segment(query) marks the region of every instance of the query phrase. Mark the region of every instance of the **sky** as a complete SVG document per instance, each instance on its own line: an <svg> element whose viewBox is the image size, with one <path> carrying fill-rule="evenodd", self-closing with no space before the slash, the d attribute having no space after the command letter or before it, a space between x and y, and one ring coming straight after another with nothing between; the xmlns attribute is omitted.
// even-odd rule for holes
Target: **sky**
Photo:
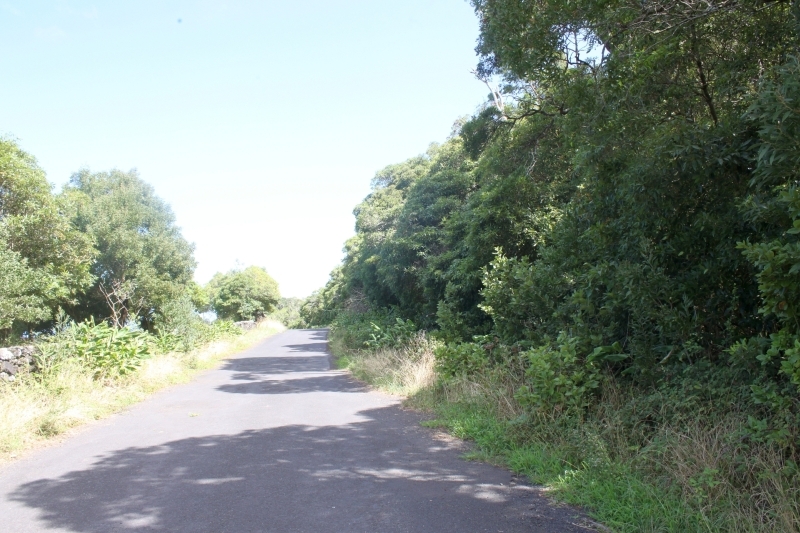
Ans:
<svg viewBox="0 0 800 533"><path fill-rule="evenodd" d="M486 98L488 90L470 73L476 64L477 19L467 0L334 0L250 1L194 0L80 1L0 0L0 136L15 139L24 150L35 156L57 192L77 170L135 169L173 209L184 236L195 245L196 281L206 283L214 273L251 265L263 266L278 282L283 296L303 297L325 284L330 271L341 261L343 244L354 232L353 208L369 191L370 180L379 169L423 153L431 142L444 142L457 118L473 113Z"/></svg>

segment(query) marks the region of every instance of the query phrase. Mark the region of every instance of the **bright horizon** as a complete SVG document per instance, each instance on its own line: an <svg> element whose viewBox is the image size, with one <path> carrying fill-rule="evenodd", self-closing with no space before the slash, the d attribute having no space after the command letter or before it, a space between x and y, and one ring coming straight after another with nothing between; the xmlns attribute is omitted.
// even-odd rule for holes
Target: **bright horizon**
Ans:
<svg viewBox="0 0 800 533"><path fill-rule="evenodd" d="M424 152L430 143L444 141L458 117L472 113L486 97L486 88L472 76L479 23L466 0L410 1L380 4L364 1L323 2L310 0L293 2L196 1L148 2L111 6L89 1L0 2L0 44L6 52L0 60L6 78L0 88L0 135L12 138L37 159L58 191L80 167L98 171L135 169L172 208L185 237L196 245L197 280L204 284L216 272L247 265L263 266L278 281L283 296L305 297L328 280L328 273L341 260L343 242L354 233L352 209L367 193L375 171Z"/></svg>

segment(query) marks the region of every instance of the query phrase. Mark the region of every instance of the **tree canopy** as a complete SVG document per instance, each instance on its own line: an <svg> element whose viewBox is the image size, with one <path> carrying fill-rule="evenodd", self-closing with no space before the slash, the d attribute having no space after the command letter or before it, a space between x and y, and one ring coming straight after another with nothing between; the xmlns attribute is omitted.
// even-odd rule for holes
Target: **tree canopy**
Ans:
<svg viewBox="0 0 800 533"><path fill-rule="evenodd" d="M13 329L25 328L27 325L50 319L56 306L76 303L77 297L91 284L92 276L89 266L95 255L91 237L75 229L63 213L70 208L66 199L54 196L42 170L38 166L34 158L20 149L12 140L0 140L0 332L7 336Z"/></svg>
<svg viewBox="0 0 800 533"><path fill-rule="evenodd" d="M72 310L78 317L110 317L120 325L138 316L147 324L166 302L181 295L189 288L196 263L193 257L193 246L184 239L175 223L175 218L168 204L156 196L152 187L144 182L135 171L125 172L115 170L98 174L83 170L73 175L63 194L71 206L71 220L76 228L93 239L98 254L90 269L96 280L93 287Z"/></svg>
<svg viewBox="0 0 800 533"><path fill-rule="evenodd" d="M220 318L239 320L258 320L273 311L281 299L277 283L263 267L251 266L241 270L233 270L227 273L217 273L208 284L206 289L209 294L212 308Z"/></svg>
<svg viewBox="0 0 800 533"><path fill-rule="evenodd" d="M378 172L371 193L356 209L356 235L345 246L346 257L328 285L305 308L309 323L335 309L391 309L450 342L470 342L475 335L491 334L504 343L564 350L589 366L602 359L617 376L643 386L672 382L689 366L696 375L709 365L733 373L729 380L756 394L750 400L761 409L763 433L785 443L800 435L800 339L795 310L799 285L796 235L800 230L797 196L798 109L798 13L795 3L783 1L705 0L640 2L631 0L472 0L481 25L476 74L491 90L484 108L459 125L458 134L424 154Z"/></svg>

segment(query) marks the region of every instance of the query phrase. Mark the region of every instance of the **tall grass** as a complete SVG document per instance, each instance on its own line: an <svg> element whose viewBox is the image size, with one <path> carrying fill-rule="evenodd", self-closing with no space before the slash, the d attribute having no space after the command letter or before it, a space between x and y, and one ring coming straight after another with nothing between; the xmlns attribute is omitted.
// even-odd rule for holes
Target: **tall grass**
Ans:
<svg viewBox="0 0 800 533"><path fill-rule="evenodd" d="M348 369L357 378L372 384L390 393L409 396L434 385L436 376L434 366L435 361L433 350L436 344L423 333L419 333L398 347L383 347L373 350L344 350L340 336L334 336L332 342L332 350L334 354L342 354L336 359L338 367Z"/></svg>
<svg viewBox="0 0 800 533"><path fill-rule="evenodd" d="M144 399L153 393L171 385L187 382L200 371L213 367L222 359L284 329L283 325L274 321L263 321L256 328L238 336L221 339L186 353L174 352L156 354L145 360L135 372L112 379L97 379L96 372L77 358L66 357L36 373L20 374L17 380L10 383L0 382L0 462L8 461L36 448L76 427L107 416Z"/></svg>
<svg viewBox="0 0 800 533"><path fill-rule="evenodd" d="M433 412L437 418L425 424L445 428L458 437L474 441L476 445L468 457L500 463L546 487L553 497L585 507L593 516L612 530L622 532L688 532L797 533L800 529L800 490L797 466L775 447L754 443L744 437L747 419L733 408L719 408L678 424L665 421L632 423L631 411L639 407L643 392L624 388L609 378L599 398L580 421L523 408L514 396L523 381L504 369L489 367L468 377L437 379L433 350L436 344L421 333L401 346L371 350L348 344L353 335L335 328L331 336L331 349L342 367L350 369L354 375L389 392L407 395L407 404Z"/></svg>

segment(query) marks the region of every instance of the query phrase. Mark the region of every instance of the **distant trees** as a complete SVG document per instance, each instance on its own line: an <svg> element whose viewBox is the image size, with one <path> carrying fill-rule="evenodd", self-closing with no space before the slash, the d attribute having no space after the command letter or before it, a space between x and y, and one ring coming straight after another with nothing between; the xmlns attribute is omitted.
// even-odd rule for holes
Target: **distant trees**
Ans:
<svg viewBox="0 0 800 533"><path fill-rule="evenodd" d="M206 290L210 298L211 306L218 316L222 318L237 320L258 320L274 310L280 299L280 295L277 282L261 267L251 266L241 270L233 270L227 273L217 273L207 285Z"/></svg>
<svg viewBox="0 0 800 533"><path fill-rule="evenodd" d="M50 326L58 308L63 308L73 320L105 320L113 326L122 327L133 322L151 331L172 332L184 329L200 319L196 313L212 310L221 318L238 320L259 319L279 307L280 297L277 282L262 268L254 266L216 275L204 288L193 281L195 263L192 245L183 237L170 208L135 171L125 172L117 170L95 173L83 169L73 175L61 194L53 195L49 184L34 158L20 149L13 141L0 139L0 340L5 342L26 331L32 333ZM285 314L295 316L300 306L300 301L285 301Z"/></svg>

